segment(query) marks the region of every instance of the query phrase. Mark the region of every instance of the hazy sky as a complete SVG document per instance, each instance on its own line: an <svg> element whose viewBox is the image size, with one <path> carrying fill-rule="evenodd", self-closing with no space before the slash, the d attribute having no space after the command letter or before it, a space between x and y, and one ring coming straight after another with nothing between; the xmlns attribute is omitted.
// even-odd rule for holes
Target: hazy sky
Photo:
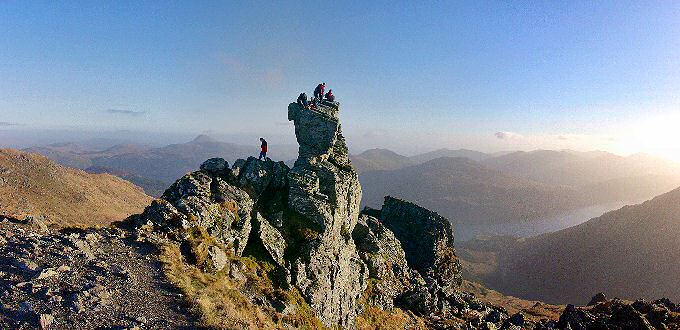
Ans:
<svg viewBox="0 0 680 330"><path fill-rule="evenodd" d="M406 153L443 147L494 150L548 148L603 149L618 152L648 151L680 159L680 144L675 136L680 126L680 3L648 1L495 1L379 2L375 1L290 3L249 1L188 2L4 1L0 3L0 128L6 140L13 132L36 130L134 131L195 135L206 131L215 135L271 136L284 142L293 142L293 131L286 118L286 106L303 90L310 94L317 83L325 80L342 104L343 125L350 142L356 148L387 147Z"/></svg>

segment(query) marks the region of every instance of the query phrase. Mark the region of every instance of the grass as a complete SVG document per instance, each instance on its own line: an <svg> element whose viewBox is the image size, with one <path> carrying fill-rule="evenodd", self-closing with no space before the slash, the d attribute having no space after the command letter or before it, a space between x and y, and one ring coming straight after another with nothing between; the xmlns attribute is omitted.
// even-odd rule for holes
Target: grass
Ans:
<svg viewBox="0 0 680 330"><path fill-rule="evenodd" d="M394 308L389 310L384 310L374 306L368 306L363 313L357 317L357 325L359 330L377 330L400 329L427 329L428 327L424 321L416 316L409 312L406 312L398 308Z"/></svg>
<svg viewBox="0 0 680 330"><path fill-rule="evenodd" d="M201 318L205 326L223 329L280 329L273 320L237 289L238 285L222 272L215 274L206 273L194 266L184 262L183 257L178 246L174 245L163 246L161 259L165 266L166 273L169 279L182 290L190 301L194 310Z"/></svg>
<svg viewBox="0 0 680 330"><path fill-rule="evenodd" d="M359 302L364 308L364 312L357 316L357 325L360 330L405 329L425 329L429 328L423 319L416 316L412 313L396 307L388 310L384 310L373 305L377 293L376 286L383 280L372 278L368 279L367 287L362 294Z"/></svg>
<svg viewBox="0 0 680 330"><path fill-rule="evenodd" d="M206 272L202 267L208 257L207 252L209 246L220 246L202 227L188 229L189 238L182 249L178 244L169 243L161 248L161 258L167 278L185 294L195 313L200 316L205 327L221 329L285 329L285 324L304 329L324 329L323 325L314 315L313 311L296 289L284 290L269 278L276 267L267 259L263 259L256 249L247 248L248 254L242 257L227 253L230 262L240 262L245 266L242 272L246 280L233 279L229 275L229 266L218 272ZM294 312L284 315L269 307L264 307L252 301L251 296L263 297L272 301L283 301L294 306Z"/></svg>

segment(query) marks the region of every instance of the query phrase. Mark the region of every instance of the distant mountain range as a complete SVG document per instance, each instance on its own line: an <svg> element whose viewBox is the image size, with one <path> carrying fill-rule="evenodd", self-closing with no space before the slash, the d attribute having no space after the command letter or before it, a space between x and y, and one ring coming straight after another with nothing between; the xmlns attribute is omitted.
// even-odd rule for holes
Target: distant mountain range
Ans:
<svg viewBox="0 0 680 330"><path fill-rule="evenodd" d="M392 170L402 168L407 166L420 164L438 158L449 157L453 158L458 157L467 158L476 161L480 161L497 156L507 154L505 153L498 153L490 154L472 150L462 149L450 150L452 149L440 149L416 155L410 157L404 156L387 149L369 149L362 153L350 156L357 171L361 173L374 170Z"/></svg>
<svg viewBox="0 0 680 330"><path fill-rule="evenodd" d="M539 224L570 212L584 213L580 209L601 210L601 205L621 205L625 203L636 203L680 186L680 164L645 155L624 157L604 152L548 151L518 152L497 156L489 155L478 162L467 158L440 158L419 164L415 160L420 156L405 158L397 154L380 151L361 154L359 166L385 169L363 171L360 176L364 191L363 205L368 206L381 205L383 195L391 195L413 200L453 220L459 240L467 240L477 235L502 234L524 235L541 233L557 229L549 223Z"/></svg>
<svg viewBox="0 0 680 330"><path fill-rule="evenodd" d="M628 299L647 298L662 296L676 300L680 299L680 210L680 189L676 189L646 202L607 213L577 226L527 239L492 238L468 242L461 244L461 257L467 262L463 264L473 277L481 278L492 288L514 296L530 299L536 299L553 303L586 303L593 294L602 291L608 296Z"/></svg>
<svg viewBox="0 0 680 330"><path fill-rule="evenodd" d="M380 206L384 196L391 195L415 201L451 219L455 226L458 239L466 240L478 235L500 234L531 235L564 228L580 222L626 203L636 203L680 186L680 166L676 163L645 155L623 157L605 152L586 152L541 150L530 152L511 152L492 154L463 149L455 150L443 149L408 157L386 149L372 149L350 157L359 172L364 192L363 206ZM64 165L80 168L93 173L110 173L130 181L143 188L149 195L158 196L177 177L197 168L204 159L221 156L230 162L256 154L259 146L247 146L224 142L202 135L186 143L157 147L129 144L117 145L101 151L89 149L78 144L66 143L26 149L47 156ZM287 160L296 158L296 147L272 146L271 155L273 159ZM552 219L574 213L569 221Z"/></svg>
<svg viewBox="0 0 680 330"><path fill-rule="evenodd" d="M0 204L1 216L12 218L21 219L27 216L43 217L46 224L57 227L77 225L107 225L111 222L124 219L130 215L141 212L151 201L151 197L146 195L142 190L129 182L108 174L89 174L83 171L58 165L43 156L10 149L0 149Z"/></svg>
<svg viewBox="0 0 680 330"><path fill-rule="evenodd" d="M177 178L192 170L196 170L203 160L213 157L221 157L231 162L239 158L245 158L259 153L259 140L253 147L218 141L206 135L201 135L186 143L174 144L156 148L148 146L131 144L117 145L102 151L90 150L76 143L66 143L28 148L24 151L42 154L54 160L63 165L82 169L94 173L108 173L122 177L140 186L150 195L158 196ZM287 160L296 158L297 149L287 146L270 148L272 158Z"/></svg>

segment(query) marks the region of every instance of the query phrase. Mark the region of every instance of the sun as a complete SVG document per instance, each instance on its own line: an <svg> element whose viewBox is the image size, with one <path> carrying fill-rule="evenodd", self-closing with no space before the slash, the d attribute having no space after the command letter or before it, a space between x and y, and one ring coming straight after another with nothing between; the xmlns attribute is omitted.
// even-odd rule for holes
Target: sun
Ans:
<svg viewBox="0 0 680 330"><path fill-rule="evenodd" d="M618 133L619 137L619 148L626 153L636 153L643 152L680 162L680 113L645 119L630 123Z"/></svg>

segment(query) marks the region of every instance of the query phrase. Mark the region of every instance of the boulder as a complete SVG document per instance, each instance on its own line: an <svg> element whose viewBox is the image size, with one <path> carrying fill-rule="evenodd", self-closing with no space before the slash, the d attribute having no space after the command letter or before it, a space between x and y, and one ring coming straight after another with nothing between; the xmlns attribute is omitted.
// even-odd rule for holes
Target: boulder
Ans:
<svg viewBox="0 0 680 330"><path fill-rule="evenodd" d="M401 243L406 254L406 258L410 267L416 270L425 278L432 278L446 295L453 294L460 286L462 282L461 266L455 252L452 226L448 220L434 212L408 202L387 196L379 216L383 224L390 229Z"/></svg>
<svg viewBox="0 0 680 330"><path fill-rule="evenodd" d="M597 320L596 316L585 310L577 309L574 305L568 304L565 309L561 315L557 324L558 329L571 329L578 330L582 329L584 330L589 329L590 326L596 324Z"/></svg>
<svg viewBox="0 0 680 330"><path fill-rule="evenodd" d="M260 196L269 190L271 192L279 192L285 189L287 181L286 177L289 170L288 166L283 162L276 162L269 160L259 160L254 157L250 157L246 160L239 159L235 162L231 172L236 176L236 183L238 187L246 191L254 200L258 200Z"/></svg>
<svg viewBox="0 0 680 330"><path fill-rule="evenodd" d="M224 171L225 169L229 169L229 166L227 162L222 158L210 158L201 164L200 169L200 170L205 171L211 173L220 173Z"/></svg>
<svg viewBox="0 0 680 330"><path fill-rule="evenodd" d="M208 255L210 264L210 268L216 271L220 271L225 268L229 260L227 256L223 250L216 246L209 246L208 249Z"/></svg>
<svg viewBox="0 0 680 330"><path fill-rule="evenodd" d="M635 309L632 305L623 303L618 303L612 306L612 312L611 323L620 328L625 329L630 329L653 330L654 328L645 317L644 315Z"/></svg>
<svg viewBox="0 0 680 330"><path fill-rule="evenodd" d="M591 306L599 304L597 303L606 302L607 300L606 296L604 293L600 292L593 296L587 306Z"/></svg>

